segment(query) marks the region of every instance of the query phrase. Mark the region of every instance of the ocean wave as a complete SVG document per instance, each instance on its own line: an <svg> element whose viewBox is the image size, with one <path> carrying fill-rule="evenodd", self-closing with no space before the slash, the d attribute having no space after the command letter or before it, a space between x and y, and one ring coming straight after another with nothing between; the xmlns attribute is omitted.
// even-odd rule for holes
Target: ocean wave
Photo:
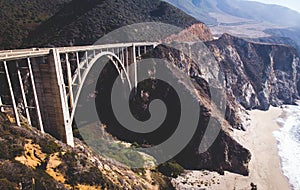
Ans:
<svg viewBox="0 0 300 190"><path fill-rule="evenodd" d="M278 119L278 123L283 126L279 130L273 133L276 138L278 142L279 155L281 158L281 164L284 175L288 177L290 183L293 189L300 190L300 133L300 106L287 106L284 110L286 113L286 117Z"/></svg>

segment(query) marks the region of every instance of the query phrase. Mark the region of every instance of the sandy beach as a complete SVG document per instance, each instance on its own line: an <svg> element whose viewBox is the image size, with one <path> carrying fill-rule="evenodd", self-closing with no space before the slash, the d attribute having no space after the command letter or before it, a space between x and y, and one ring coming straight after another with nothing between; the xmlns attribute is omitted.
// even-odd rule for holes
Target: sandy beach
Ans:
<svg viewBox="0 0 300 190"><path fill-rule="evenodd" d="M251 120L251 123L246 132L235 130L231 133L233 137L252 153L252 157L249 166L250 173L249 176L243 176L227 172L226 171L224 176L214 172L200 171L189 171L185 176L181 176L172 182L180 189L194 189L231 190L251 190L251 183L257 184L257 189L266 190L287 190L291 189L287 178L282 174L280 158L278 154L277 141L272 133L275 131L279 130L280 127L276 121L283 113L282 109L271 107L269 111L261 111L255 110L249 112Z"/></svg>

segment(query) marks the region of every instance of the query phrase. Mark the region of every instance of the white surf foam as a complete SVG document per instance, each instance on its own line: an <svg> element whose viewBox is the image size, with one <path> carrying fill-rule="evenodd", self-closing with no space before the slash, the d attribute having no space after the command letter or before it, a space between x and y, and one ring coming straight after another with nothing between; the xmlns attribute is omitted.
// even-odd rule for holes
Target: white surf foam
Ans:
<svg viewBox="0 0 300 190"><path fill-rule="evenodd" d="M279 156L281 157L281 164L284 175L288 177L289 181L292 186L292 188L296 190L300 190L300 106L288 106L284 109L286 112L288 117L278 119L278 122L283 126L280 130L273 133L278 141Z"/></svg>

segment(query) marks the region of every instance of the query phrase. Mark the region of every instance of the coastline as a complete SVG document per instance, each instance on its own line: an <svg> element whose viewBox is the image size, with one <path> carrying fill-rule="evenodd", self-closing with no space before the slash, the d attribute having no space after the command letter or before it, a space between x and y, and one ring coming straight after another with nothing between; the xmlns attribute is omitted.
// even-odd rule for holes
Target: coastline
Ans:
<svg viewBox="0 0 300 190"><path fill-rule="evenodd" d="M249 149L252 154L252 158L249 165L250 174L249 178L251 178L257 185L259 189L274 189L282 190L291 189L288 179L283 173L281 165L281 159L279 155L278 144L277 140L273 134L274 131L279 131L281 127L277 121L278 118L280 118L286 114L282 108L269 107L271 108L267 111L254 110L249 112L251 120L251 125L246 133L242 143L245 147Z"/></svg>
<svg viewBox="0 0 300 190"><path fill-rule="evenodd" d="M280 130L273 133L277 140L278 144L279 154L281 158L282 169L285 176L287 176L291 185L292 189L300 189L300 173L298 169L296 169L300 167L299 159L300 153L300 143L299 139L300 125L300 112L299 101L297 105L288 105L284 106L284 114L279 118L278 122L281 126Z"/></svg>
<svg viewBox="0 0 300 190"><path fill-rule="evenodd" d="M231 136L251 152L252 156L249 165L249 169L250 173L249 176L243 176L228 172L223 176L215 172L201 171L188 171L186 175L178 177L178 178L172 181L173 185L177 186L177 189L187 189L191 188L195 189L199 189L203 188L216 190L233 189L251 189L251 183L256 184L257 189L276 190L287 190L291 189L288 179L283 173L281 166L281 159L278 150L278 142L273 133L274 131L278 131L281 127L276 120L285 114L282 108L269 107L271 108L267 111L263 111L257 110L249 111L251 123L246 132L235 130L231 132Z"/></svg>

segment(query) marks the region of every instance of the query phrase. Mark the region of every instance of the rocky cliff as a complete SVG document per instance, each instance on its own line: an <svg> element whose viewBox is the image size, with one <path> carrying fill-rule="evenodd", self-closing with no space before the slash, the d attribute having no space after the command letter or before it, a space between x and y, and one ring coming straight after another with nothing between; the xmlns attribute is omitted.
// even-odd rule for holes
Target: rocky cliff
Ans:
<svg viewBox="0 0 300 190"><path fill-rule="evenodd" d="M239 38L234 37L225 33L220 39L205 43L211 50L213 52L223 71L226 79L226 87L228 94L234 98L239 103L247 109L258 109L267 110L270 105L277 106L284 104L294 104L296 99L299 98L299 79L300 75L299 70L299 57L296 49L285 45L277 45L258 43L251 43Z"/></svg>
<svg viewBox="0 0 300 190"><path fill-rule="evenodd" d="M211 74L217 77L218 65L212 64L209 58L203 60L196 55L192 56L193 52L199 55L197 51L206 51L202 47L202 43L195 43L191 45L184 44L184 47L178 48L175 49L166 45L158 46L150 55L156 58L164 59L178 67L182 72L187 73L199 95L196 99L199 103L201 108L197 129L192 139L186 148L175 157L176 161L186 168L189 169L206 169L218 171L222 173L226 170L244 175L248 175L248 166L251 156L250 152L229 136L228 131L230 126L225 120L224 122L222 115L213 115L212 112L216 112L216 107L213 106L219 102L213 99L211 94L214 88L218 89L221 88L220 84L208 83L208 79L205 75L210 75L209 71L214 72ZM200 144L209 125L209 120L212 120L214 127L210 126L210 127L215 128L221 127L221 131L212 145L205 153L199 153L198 151ZM183 54L177 49L183 49L185 48L194 50L189 54ZM178 80L179 84L183 81ZM187 91L192 89L186 89Z"/></svg>

